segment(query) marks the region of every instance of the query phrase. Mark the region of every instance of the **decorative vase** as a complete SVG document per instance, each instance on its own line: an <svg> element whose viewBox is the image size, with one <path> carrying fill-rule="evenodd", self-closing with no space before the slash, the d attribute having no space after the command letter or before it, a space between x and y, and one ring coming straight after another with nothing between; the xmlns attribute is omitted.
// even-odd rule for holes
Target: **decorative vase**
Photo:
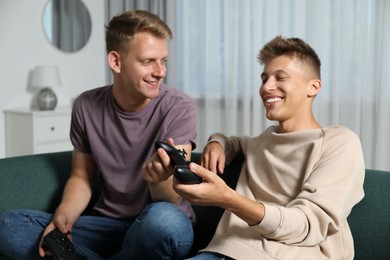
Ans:
<svg viewBox="0 0 390 260"><path fill-rule="evenodd" d="M51 88L47 87L46 87L39 92L38 97L38 106L39 110L54 110L57 104L57 98L54 92Z"/></svg>

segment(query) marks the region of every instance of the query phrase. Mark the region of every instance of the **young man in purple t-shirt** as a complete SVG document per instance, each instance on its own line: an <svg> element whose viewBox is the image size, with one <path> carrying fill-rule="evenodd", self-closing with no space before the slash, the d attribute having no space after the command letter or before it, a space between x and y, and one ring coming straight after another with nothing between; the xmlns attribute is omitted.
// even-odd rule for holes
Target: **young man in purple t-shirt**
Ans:
<svg viewBox="0 0 390 260"><path fill-rule="evenodd" d="M0 242L0 251L12 257L22 259L34 259L50 254L42 245L43 237L56 228L71 238L78 253L93 259L183 259L190 250L193 240L192 222L195 217L190 204L179 196L173 189L173 176L168 173L164 174L151 163L152 157L156 158L154 143L159 140L169 140L170 144L176 143L177 148L186 150L188 160L195 145L196 133L196 115L194 102L182 92L165 86L162 82L166 75L166 62L168 55L168 40L172 38L172 33L168 26L154 14L140 10L126 12L113 18L106 27L106 46L108 57L108 63L112 71L114 81L113 85L92 89L81 94L75 101L73 107L70 137L74 146L72 170L64 191L62 201L53 215L30 210L16 211L5 214L0 221L0 233L7 234L8 240ZM91 198L97 171L99 176L101 194L94 208L93 214L88 216L82 215ZM170 167L170 164L161 164L156 167Z"/></svg>

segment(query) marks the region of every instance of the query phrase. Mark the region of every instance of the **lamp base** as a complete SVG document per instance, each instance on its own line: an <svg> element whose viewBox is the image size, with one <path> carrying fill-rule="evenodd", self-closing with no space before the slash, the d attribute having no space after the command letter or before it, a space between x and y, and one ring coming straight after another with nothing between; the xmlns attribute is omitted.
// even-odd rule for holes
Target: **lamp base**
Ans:
<svg viewBox="0 0 390 260"><path fill-rule="evenodd" d="M51 88L48 87L41 90L38 95L38 106L39 110L54 110L57 104L57 98L54 92Z"/></svg>

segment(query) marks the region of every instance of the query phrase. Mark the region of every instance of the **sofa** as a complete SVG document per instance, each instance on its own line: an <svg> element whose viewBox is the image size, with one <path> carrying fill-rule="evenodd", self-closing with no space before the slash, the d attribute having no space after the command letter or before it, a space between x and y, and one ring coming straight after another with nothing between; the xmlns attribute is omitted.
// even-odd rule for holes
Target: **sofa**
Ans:
<svg viewBox="0 0 390 260"><path fill-rule="evenodd" d="M0 201L0 214L8 210L24 208L53 212L61 199L63 189L71 168L71 151L61 152L21 156L0 159L0 188L1 192ZM364 186L365 192L365 198L355 207L348 218L355 242L355 259L360 260L381 259L390 259L390 172L367 169ZM195 239L192 254L202 247L206 246L212 237L223 211L221 208L208 206L193 206L197 217L197 224L194 229ZM222 176L227 184L234 188L243 161L236 160L226 167L225 172ZM193 153L192 161L199 162L200 153ZM97 185L92 199L96 199L99 192ZM4 256L0 256L0 260L8 259Z"/></svg>

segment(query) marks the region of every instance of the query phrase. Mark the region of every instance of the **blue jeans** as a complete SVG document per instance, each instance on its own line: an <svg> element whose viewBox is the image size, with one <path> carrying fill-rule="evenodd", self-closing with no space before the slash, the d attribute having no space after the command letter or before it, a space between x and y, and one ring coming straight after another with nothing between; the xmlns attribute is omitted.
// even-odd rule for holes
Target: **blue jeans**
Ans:
<svg viewBox="0 0 390 260"><path fill-rule="evenodd" d="M186 259L188 260L233 260L235 259L219 254L220 253L208 252L200 252L199 254L193 257L189 258Z"/></svg>
<svg viewBox="0 0 390 260"><path fill-rule="evenodd" d="M72 231L72 238L77 252L88 257L88 259L160 259L183 259L191 249L193 241L193 230L191 222L184 212L172 203L166 202L155 202L147 205L139 215L134 220L119 220L101 216L81 216L74 225ZM0 253L16 259L41 259L38 252L39 242L44 229L52 219L52 215L44 212L31 210L16 210L5 213L0 216Z"/></svg>

